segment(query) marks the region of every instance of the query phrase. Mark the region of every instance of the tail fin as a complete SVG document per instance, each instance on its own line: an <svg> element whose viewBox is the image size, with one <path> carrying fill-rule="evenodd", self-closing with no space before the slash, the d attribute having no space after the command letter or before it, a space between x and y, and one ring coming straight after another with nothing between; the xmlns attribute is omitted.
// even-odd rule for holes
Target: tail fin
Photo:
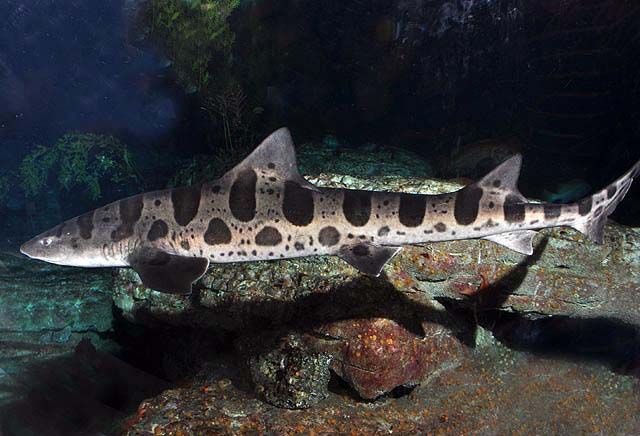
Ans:
<svg viewBox="0 0 640 436"><path fill-rule="evenodd" d="M619 178L604 189L578 202L578 210L581 218L574 223L572 227L584 234L589 240L602 245L604 238L604 226L608 217L622 200L628 191L634 179L640 177L640 160L632 168Z"/></svg>

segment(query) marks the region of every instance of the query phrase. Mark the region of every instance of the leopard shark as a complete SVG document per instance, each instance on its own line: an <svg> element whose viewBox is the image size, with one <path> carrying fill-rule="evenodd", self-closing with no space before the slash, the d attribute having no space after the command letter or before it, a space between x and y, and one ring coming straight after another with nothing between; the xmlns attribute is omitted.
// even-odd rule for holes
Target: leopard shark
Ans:
<svg viewBox="0 0 640 436"><path fill-rule="evenodd" d="M569 226L583 233L591 242L602 243L605 220L622 200L640 171L640 161L622 176L605 188L575 203L560 204L529 202L518 190L517 185L522 159L519 154L509 158L480 180L454 192L432 195L317 187L302 177L297 168L294 144L288 129L281 128L270 135L245 159L217 180L192 186L142 193L109 204L64 222L26 242L21 248L22 253L32 258L56 264L83 267L132 267L146 287L166 293L189 294L195 281L202 277L211 263L244 262L326 255L338 256L364 274L379 276L385 266L405 245L467 239L485 239L527 255L533 254L533 239L539 229L560 226Z"/></svg>

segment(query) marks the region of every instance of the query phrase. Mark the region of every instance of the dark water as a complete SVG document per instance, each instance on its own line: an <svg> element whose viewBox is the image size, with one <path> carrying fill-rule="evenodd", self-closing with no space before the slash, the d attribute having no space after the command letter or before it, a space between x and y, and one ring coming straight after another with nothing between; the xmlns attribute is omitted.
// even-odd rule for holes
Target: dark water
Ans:
<svg viewBox="0 0 640 436"><path fill-rule="evenodd" d="M390 145L422 157L432 177L477 179L510 154L521 152L525 158L520 187L524 195L558 202L575 200L611 182L640 158L640 6L623 0L555 1L512 0L356 1L271 0L239 1L220 25L219 40L206 40L210 36L194 24L210 2L193 0L68 0L2 0L0 8L0 248L8 253L28 238L61 221L128 194L165 187L173 180L194 180L174 177L180 168L188 168L193 156L201 163L225 154L227 167L276 127L289 126L297 143L311 142L339 153L351 149L367 155ZM60 167L70 155L64 154L34 178L42 182L35 192L29 192L26 159L43 146L53 149L69 133L111 136L127 149L129 166L114 181L115 168L98 173L99 195L93 195L88 181L103 150L90 149L79 183L63 186ZM640 225L640 183L635 184L612 218L631 227ZM168 26L160 19L162 7L181 11ZM203 33L184 37L189 27Z"/></svg>
<svg viewBox="0 0 640 436"><path fill-rule="evenodd" d="M507 153L522 152L525 160L521 188L526 195L544 197L543 190L562 193L566 200L605 185L638 159L638 108L637 11L622 2L593 2L589 7L551 6L523 1L401 3L379 1L318 4L313 2L281 1L244 2L230 14L228 32L236 39L226 54L207 52L210 73L225 76L199 90L183 80L194 59L172 53L175 35L157 30L143 1L67 2L9 0L0 5L4 19L0 39L0 126L2 169L10 186L0 213L12 215L24 213L25 203L19 177L11 173L37 144L51 145L67 132L88 132L115 136L130 148L147 189L163 186L176 169L169 161L219 149L225 138L220 117L209 113L207 99L215 99L232 79L246 96L244 120L255 142L278 126L287 125L300 143L333 135L341 147L359 147L367 144L394 145L419 153L439 177L480 177ZM637 223L637 186L616 214L622 222ZM104 201L117 197L126 187L106 188ZM56 217L54 221L89 208L88 203ZM27 234L51 223L34 223ZM479 140L490 142L477 148Z"/></svg>

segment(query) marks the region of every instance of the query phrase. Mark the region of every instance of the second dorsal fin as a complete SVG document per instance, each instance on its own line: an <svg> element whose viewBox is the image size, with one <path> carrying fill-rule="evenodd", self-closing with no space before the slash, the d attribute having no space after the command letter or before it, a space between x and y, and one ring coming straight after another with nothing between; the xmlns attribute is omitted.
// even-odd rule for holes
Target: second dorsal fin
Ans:
<svg viewBox="0 0 640 436"><path fill-rule="evenodd" d="M304 186L316 188L303 178L300 174L297 167L295 150L293 141L290 133L288 129L284 127L272 133L265 139L241 162L228 172L231 173L250 168L272 174L280 179L295 181Z"/></svg>
<svg viewBox="0 0 640 436"><path fill-rule="evenodd" d="M516 154L502 163L479 181L477 183L478 186L490 190L504 191L511 195L512 200L526 201L526 198L518 191L517 184L520 172L522 157L520 154Z"/></svg>

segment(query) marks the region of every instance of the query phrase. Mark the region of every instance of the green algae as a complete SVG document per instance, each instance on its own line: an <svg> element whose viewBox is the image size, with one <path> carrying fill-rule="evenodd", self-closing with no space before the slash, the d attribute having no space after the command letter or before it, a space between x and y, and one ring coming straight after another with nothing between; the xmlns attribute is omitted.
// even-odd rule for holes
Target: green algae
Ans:
<svg viewBox="0 0 640 436"><path fill-rule="evenodd" d="M97 200L102 196L103 186L108 183L140 187L141 182L134 165L134 158L128 147L112 136L77 133L71 133L63 136L51 146L37 145L23 160L19 167L18 178L26 196L32 198L42 194L52 181L62 190L69 191L73 189L80 189L90 200Z"/></svg>
<svg viewBox="0 0 640 436"><path fill-rule="evenodd" d="M151 36L162 43L166 54L173 63L173 69L180 84L189 92L204 92L213 95L224 87L227 76L223 73L232 64L232 50L235 37L228 24L228 19L231 14L240 4L240 0L157 0L149 3L146 17L149 23Z"/></svg>

